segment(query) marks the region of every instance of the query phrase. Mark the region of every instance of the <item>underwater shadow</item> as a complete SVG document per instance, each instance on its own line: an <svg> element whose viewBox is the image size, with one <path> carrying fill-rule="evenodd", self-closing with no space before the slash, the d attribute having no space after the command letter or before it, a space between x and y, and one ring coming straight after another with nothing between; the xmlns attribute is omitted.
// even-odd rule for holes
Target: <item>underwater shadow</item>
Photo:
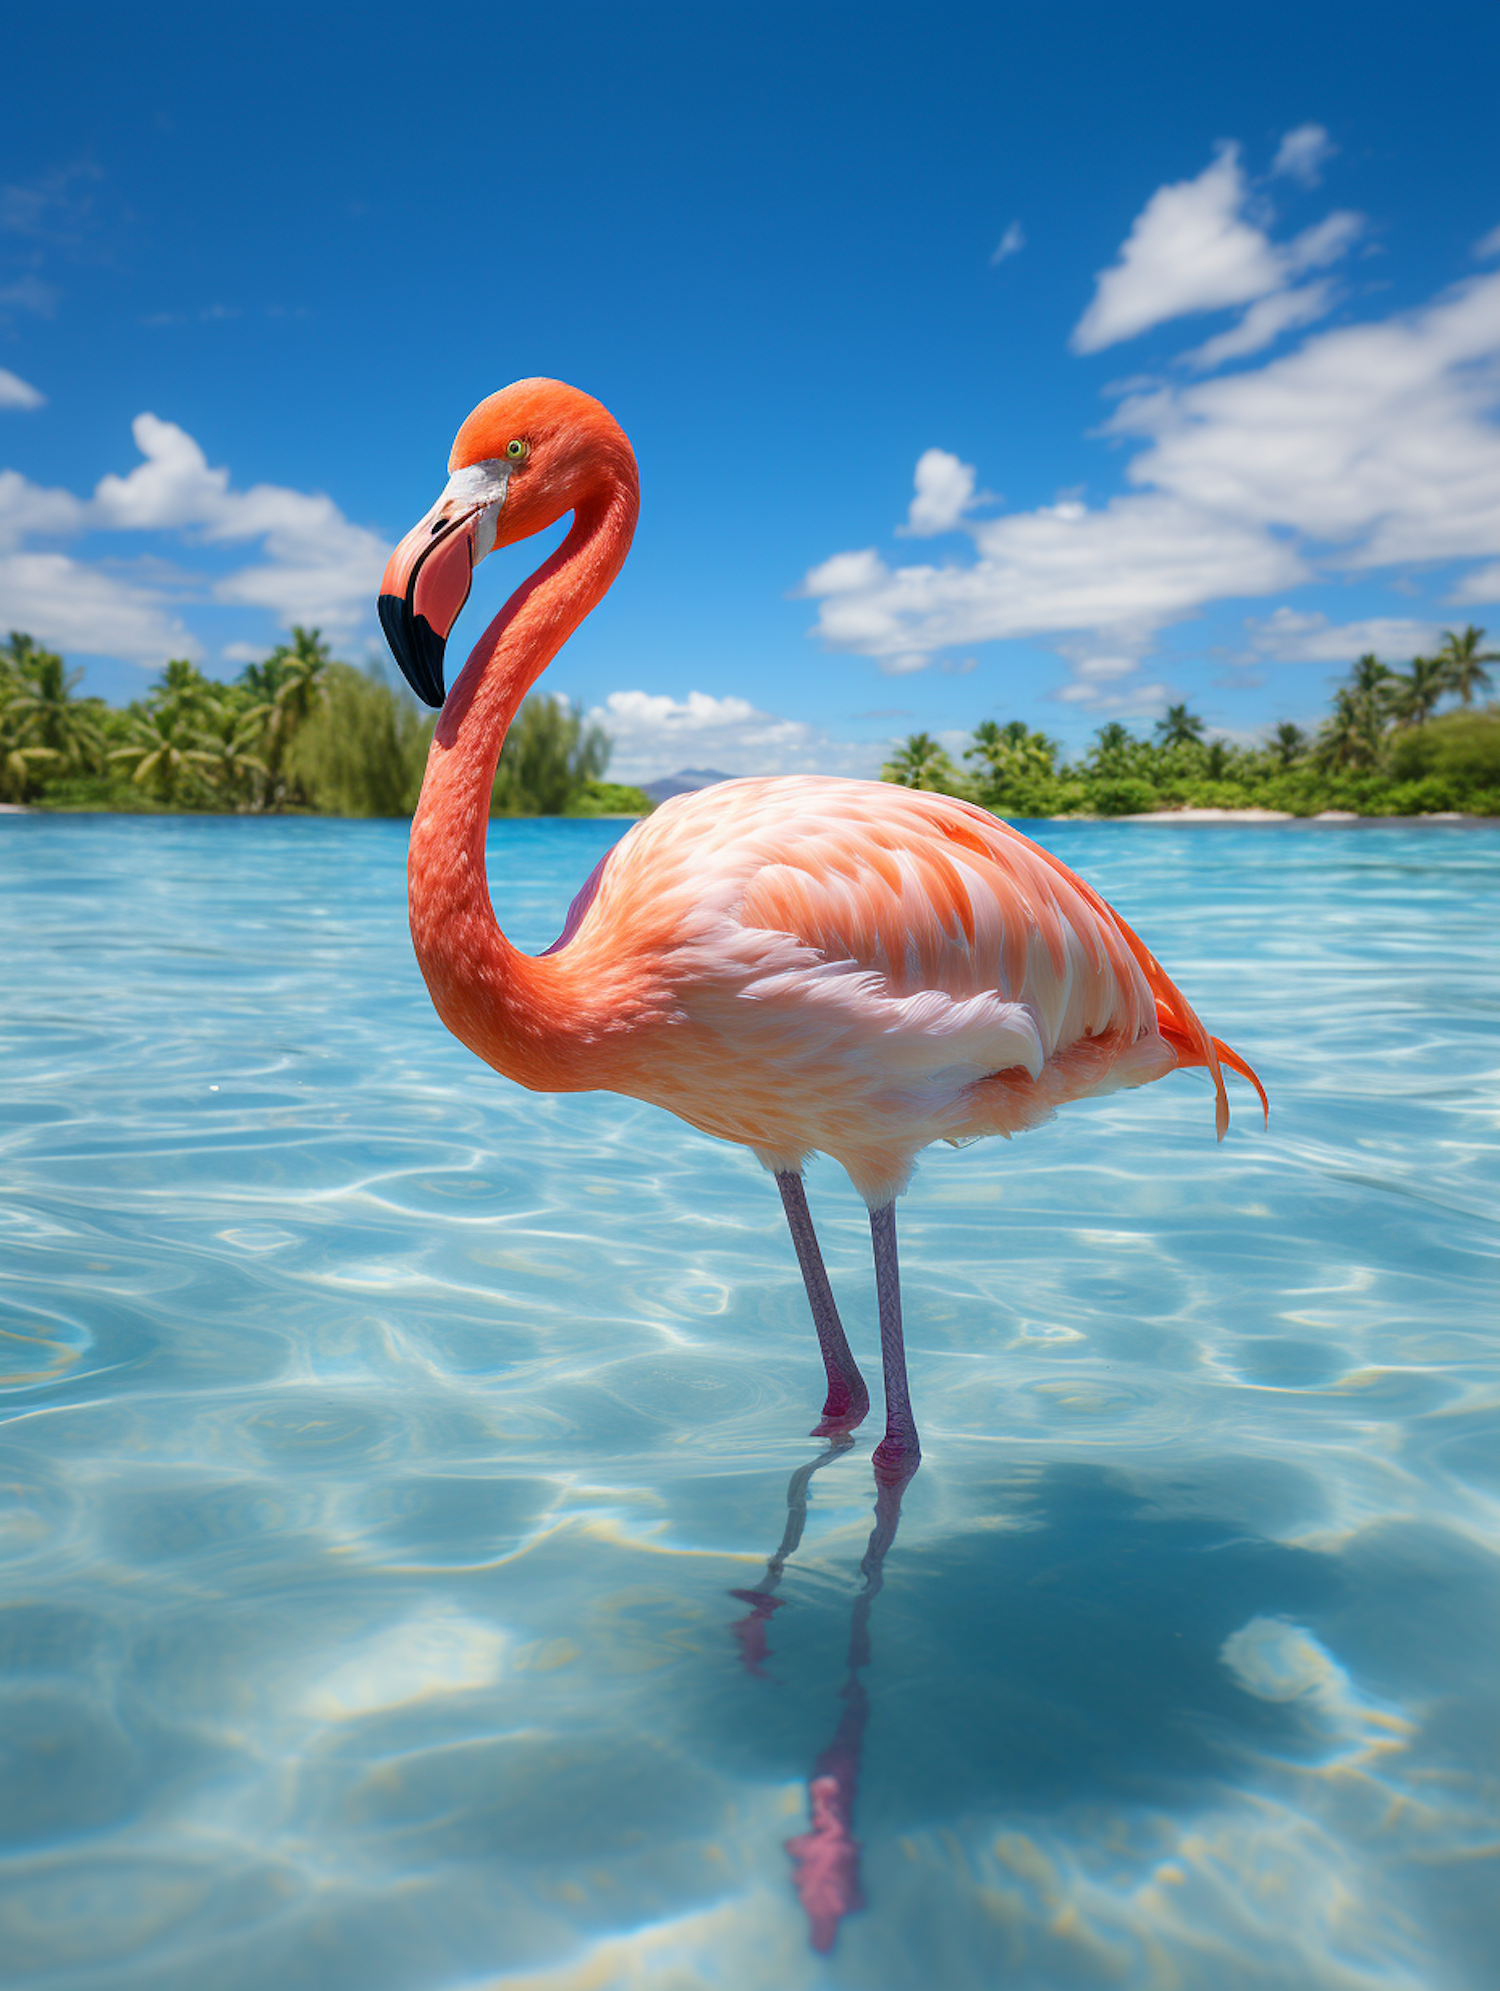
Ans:
<svg viewBox="0 0 1500 1991"><path fill-rule="evenodd" d="M979 1813L1021 1824L1083 1804L1156 1805L1182 1810L1205 1804L1251 1749L1295 1757L1318 1746L1294 1707L1246 1694L1221 1660L1225 1641L1254 1616L1318 1621L1336 1607L1345 1586L1336 1558L1274 1542L1209 1513L1184 1511L1182 1475L1060 1464L1023 1469L965 1489L976 1511L936 1538L918 1536L886 1571L907 1484L876 1488L875 1517L852 1600L845 1606L826 1582L793 1581L814 1475L851 1448L842 1438L791 1476L783 1537L758 1585L729 1593L749 1611L730 1627L743 1667L716 1719L722 1749L756 1774L798 1772L808 1783L809 1828L786 1842L815 1950L832 1949L842 1918L864 1905L855 1809L864 1843ZM877 1664L872 1613L882 1591ZM830 1702L841 1703L829 1740Z"/></svg>

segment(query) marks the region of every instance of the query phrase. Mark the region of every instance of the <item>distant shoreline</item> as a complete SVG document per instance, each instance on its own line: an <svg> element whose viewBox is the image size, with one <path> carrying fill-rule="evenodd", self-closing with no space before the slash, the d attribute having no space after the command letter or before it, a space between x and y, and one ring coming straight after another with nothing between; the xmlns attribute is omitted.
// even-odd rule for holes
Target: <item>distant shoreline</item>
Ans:
<svg viewBox="0 0 1500 1991"><path fill-rule="evenodd" d="M1203 826L1403 827L1500 826L1500 817L1451 811L1412 816L1360 815L1353 812L1325 811L1309 816L1263 809L1186 808L1115 816L1083 815L1001 818L1005 820L1059 823L1146 823L1196 827ZM0 815L29 815L41 817L89 817L121 814L133 820L149 819L282 822L297 821L358 822L407 822L410 818L341 816L319 811L264 812L150 809L119 811L99 809L67 809L0 803ZM646 819L636 814L597 812L584 815L507 815L491 817L491 822L634 822Z"/></svg>

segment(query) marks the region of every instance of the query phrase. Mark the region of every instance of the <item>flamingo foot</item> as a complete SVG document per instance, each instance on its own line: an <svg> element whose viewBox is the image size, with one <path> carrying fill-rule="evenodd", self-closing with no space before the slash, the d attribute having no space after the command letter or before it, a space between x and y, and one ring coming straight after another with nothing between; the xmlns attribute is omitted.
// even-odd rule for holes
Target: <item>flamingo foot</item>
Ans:
<svg viewBox="0 0 1500 1991"><path fill-rule="evenodd" d="M921 1463L921 1454L916 1432L914 1428L907 1434L888 1431L872 1455L872 1464L877 1479L889 1486L902 1486L914 1475Z"/></svg>
<svg viewBox="0 0 1500 1991"><path fill-rule="evenodd" d="M851 1377L830 1374L828 1391L820 1421L809 1435L822 1438L846 1434L859 1426L868 1413L870 1403L869 1394L861 1376L856 1370Z"/></svg>

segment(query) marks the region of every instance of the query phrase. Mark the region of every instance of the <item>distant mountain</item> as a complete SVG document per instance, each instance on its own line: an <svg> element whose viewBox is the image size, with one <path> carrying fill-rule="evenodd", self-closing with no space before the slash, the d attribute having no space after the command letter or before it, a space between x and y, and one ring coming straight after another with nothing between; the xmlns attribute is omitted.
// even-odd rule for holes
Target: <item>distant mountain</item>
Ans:
<svg viewBox="0 0 1500 1991"><path fill-rule="evenodd" d="M678 795L694 792L737 777L713 769L683 769L674 774L647 783L637 784L654 803L659 804Z"/></svg>

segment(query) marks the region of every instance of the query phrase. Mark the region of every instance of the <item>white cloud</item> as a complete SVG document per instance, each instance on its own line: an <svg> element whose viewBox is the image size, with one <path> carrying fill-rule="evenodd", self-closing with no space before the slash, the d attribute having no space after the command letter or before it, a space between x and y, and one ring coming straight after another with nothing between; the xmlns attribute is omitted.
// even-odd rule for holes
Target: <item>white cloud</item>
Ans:
<svg viewBox="0 0 1500 1991"><path fill-rule="evenodd" d="M1091 354L1177 317L1251 303L1282 290L1309 269L1326 266L1345 252L1362 225L1358 216L1338 212L1286 245L1276 244L1246 215L1252 194L1234 145L1223 145L1210 165L1195 179L1160 187L1138 216L1115 264L1099 274L1095 294L1071 337L1074 351Z"/></svg>
<svg viewBox="0 0 1500 1991"><path fill-rule="evenodd" d="M816 632L829 647L870 656L886 671L911 671L941 651L1007 637L1061 636L1080 685L1100 684L1082 668L1088 657L1137 654L1160 627L1218 601L1264 596L1312 579L1432 561L1484 560L1456 585L1456 602L1492 601L1500 590L1500 278L1471 278L1420 309L1312 335L1297 351L1232 376L1190 383L1149 383L1118 406L1105 431L1142 444L1125 469L1132 491L1093 508L1072 500L1028 512L961 521L976 550L972 562L889 567L874 548L834 557L809 573L802 591L820 602ZM1401 657L1432 640L1428 624L1390 617L1335 627L1316 617L1293 624L1274 617L1261 628L1261 653L1340 662L1368 648Z"/></svg>
<svg viewBox="0 0 1500 1991"><path fill-rule="evenodd" d="M878 583L886 572L883 561L873 548L833 555L809 572L797 593L810 596L829 596L858 593Z"/></svg>
<svg viewBox="0 0 1500 1991"><path fill-rule="evenodd" d="M1271 168L1272 175L1294 178L1306 186L1316 186L1321 178L1321 168L1337 150L1325 127L1315 123L1307 123L1287 132L1281 142Z"/></svg>
<svg viewBox="0 0 1500 1991"><path fill-rule="evenodd" d="M1154 717L1163 711L1172 694L1169 686L1160 681L1114 690L1094 682L1075 680L1048 694L1054 700L1091 713L1109 713L1136 718Z"/></svg>
<svg viewBox="0 0 1500 1991"><path fill-rule="evenodd" d="M198 443L178 426L147 413L136 418L132 433L145 461L125 477L105 476L95 491L95 515L101 524L120 530L196 529L211 543L263 540L269 560L219 580L212 591L219 601L269 608L283 623L310 622L339 634L365 618L377 589L388 549L379 535L351 523L329 497L264 484L236 493L225 468L210 468Z"/></svg>
<svg viewBox="0 0 1500 1991"><path fill-rule="evenodd" d="M835 562L827 562L807 576L803 592L821 598L817 633L831 647L873 656L887 669L914 669L938 650L1001 638L1086 630L1144 631L1226 595L1259 594L1300 583L1308 571L1294 550L1263 529L1153 495L1129 495L1093 510L1075 501L969 525L980 558L970 566L887 568L874 552L843 558L860 560L859 582L832 592L820 583Z"/></svg>
<svg viewBox="0 0 1500 1991"><path fill-rule="evenodd" d="M203 649L157 593L57 552L21 551L0 554L0 627L23 630L66 653L105 655L156 665L171 657L199 657Z"/></svg>
<svg viewBox="0 0 1500 1991"><path fill-rule="evenodd" d="M991 255L990 260L991 266L997 266L1005 260L1021 251L1026 245L1026 238L1021 223L1017 220L1013 220L1006 229L999 243Z"/></svg>
<svg viewBox="0 0 1500 1991"><path fill-rule="evenodd" d="M158 663L167 655L202 654L172 604L185 593L268 610L282 623L309 622L337 636L350 634L370 613L388 549L380 535L350 522L331 498L270 484L235 491L227 469L210 467L200 445L178 425L142 413L132 427L143 461L127 474L102 477L91 500L34 485L14 471L0 471L0 626L23 628L64 649ZM187 548L260 542L266 558L229 574L152 577L156 585L141 586L104 567L27 543L87 531L111 534L166 533L179 535Z"/></svg>
<svg viewBox="0 0 1500 1991"><path fill-rule="evenodd" d="M1137 669L1139 661L1136 657L1128 655L1082 655L1075 660L1074 667L1080 678L1093 681L1110 680L1127 675Z"/></svg>
<svg viewBox="0 0 1500 1991"><path fill-rule="evenodd" d="M1299 288L1278 292L1254 302L1236 325L1184 356L1184 362L1199 371L1211 371L1230 360L1249 355L1274 342L1285 331L1325 316L1333 301L1333 287L1327 280L1320 280Z"/></svg>
<svg viewBox="0 0 1500 1991"><path fill-rule="evenodd" d="M13 469L0 470L0 549L8 550L19 546L28 534L63 534L79 531L88 513L85 503L63 488L37 486Z"/></svg>
<svg viewBox="0 0 1500 1991"><path fill-rule="evenodd" d="M837 742L816 726L761 711L744 698L691 691L684 700L638 690L614 691L587 716L605 727L614 741L609 777L626 782L648 780L688 767L711 767L732 775L804 772L872 774L883 756L881 746Z"/></svg>
<svg viewBox="0 0 1500 1991"><path fill-rule="evenodd" d="M1485 260L1500 255L1500 225L1481 238L1474 246L1473 253L1476 259Z"/></svg>
<svg viewBox="0 0 1500 1991"><path fill-rule="evenodd" d="M914 536L929 536L950 531L955 527L974 499L976 476L973 466L965 464L955 455L937 448L929 448L918 460L914 475L915 494L910 505L905 532Z"/></svg>
<svg viewBox="0 0 1500 1991"><path fill-rule="evenodd" d="M0 408L23 410L33 410L45 405L46 398L38 389L5 368L0 368Z"/></svg>
<svg viewBox="0 0 1500 1991"><path fill-rule="evenodd" d="M1367 569L1400 562L1492 556L1500 552L1500 431L1494 418L1500 394L1500 275L1469 280L1427 307L1386 320L1332 329L1259 370L1129 398L1108 423L1113 434L1146 438L1148 445L1128 466L1129 481L1251 528L1289 529L1340 550L1342 563Z"/></svg>
<svg viewBox="0 0 1500 1991"><path fill-rule="evenodd" d="M1249 617L1246 624L1255 653L1275 661L1345 664L1370 651L1388 661L1405 661L1414 655L1430 654L1442 638L1436 624L1407 618L1372 617L1336 625L1320 612L1300 612L1284 606L1264 620Z"/></svg>
<svg viewBox="0 0 1500 1991"><path fill-rule="evenodd" d="M1490 604L1500 603L1500 563L1470 571L1464 578L1449 598L1456 605Z"/></svg>

